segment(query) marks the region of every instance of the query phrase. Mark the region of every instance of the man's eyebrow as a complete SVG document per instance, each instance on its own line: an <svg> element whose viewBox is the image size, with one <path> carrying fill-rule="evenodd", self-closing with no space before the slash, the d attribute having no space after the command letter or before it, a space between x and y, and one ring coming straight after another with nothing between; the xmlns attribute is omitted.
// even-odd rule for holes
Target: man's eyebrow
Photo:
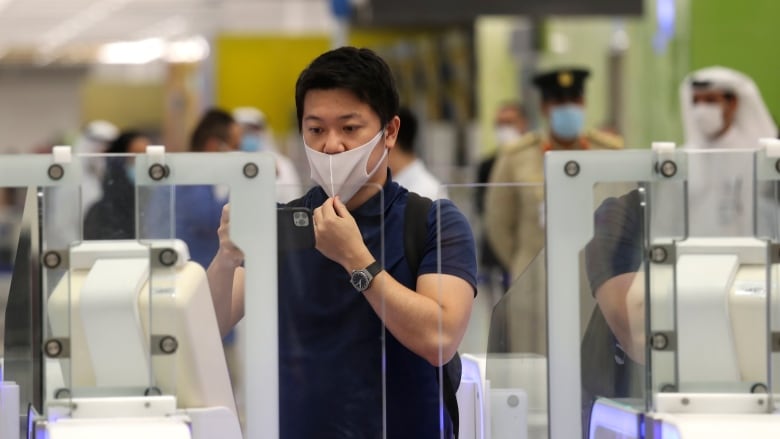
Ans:
<svg viewBox="0 0 780 439"><path fill-rule="evenodd" d="M339 120L360 119L362 119L361 115L358 113L348 113L338 117ZM307 121L311 120L316 121L320 121L320 122L324 119L320 117L315 115L308 115L303 118L303 120Z"/></svg>

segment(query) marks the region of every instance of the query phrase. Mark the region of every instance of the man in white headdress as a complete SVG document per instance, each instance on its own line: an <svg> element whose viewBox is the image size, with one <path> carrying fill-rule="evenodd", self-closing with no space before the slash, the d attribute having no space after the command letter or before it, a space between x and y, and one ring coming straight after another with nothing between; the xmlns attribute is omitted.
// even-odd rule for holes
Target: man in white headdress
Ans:
<svg viewBox="0 0 780 439"><path fill-rule="evenodd" d="M242 137L240 149L247 152L268 151L274 154L276 158L276 171L277 175L276 182L277 202L284 203L301 196L303 192L300 178L292 161L286 156L278 151L264 113L255 107L238 107L233 112L233 118L238 122L242 129Z"/></svg>
<svg viewBox="0 0 780 439"><path fill-rule="evenodd" d="M742 73L731 69L716 66L695 71L688 75L681 85L680 93L685 139L684 148L690 151L688 167L689 171L689 234L701 236L753 236L753 167L752 154L747 151L756 149L760 138L777 137L777 128L754 81Z"/></svg>

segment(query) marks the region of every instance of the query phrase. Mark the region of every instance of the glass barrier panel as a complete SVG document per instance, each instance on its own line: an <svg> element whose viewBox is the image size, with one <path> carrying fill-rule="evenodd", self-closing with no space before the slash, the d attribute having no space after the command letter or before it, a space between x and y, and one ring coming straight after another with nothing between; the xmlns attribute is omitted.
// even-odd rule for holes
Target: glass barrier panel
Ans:
<svg viewBox="0 0 780 439"><path fill-rule="evenodd" d="M548 336L548 434L551 439L578 437L640 437L638 416L647 409L644 382L648 368L644 355L645 341L645 287L643 269L645 262L646 222L644 218L644 185L654 179L654 157L651 151L615 151L552 152L545 155L546 267L547 326ZM633 427L621 430L620 425ZM618 417L628 422L617 422Z"/></svg>
<svg viewBox="0 0 780 439"><path fill-rule="evenodd" d="M773 396L770 400L772 406L767 410L776 410L777 404L777 395L780 391L780 209L780 182L778 177L777 158L769 156L765 150L758 150L755 155L756 213L757 219L757 238L766 240L768 244L766 274L766 284L762 287L756 285L752 295L760 297L761 293L766 294L766 329L765 334L768 371L768 384L765 389L758 385L751 389L754 393L762 393L766 391Z"/></svg>
<svg viewBox="0 0 780 439"><path fill-rule="evenodd" d="M71 304L73 300L71 272L69 268L70 249L79 244L81 237L80 223L82 218L80 181L75 185L45 187L39 188L39 203L41 211L40 223L43 318L46 322L43 326L43 396L46 411L54 409L70 414L74 386L83 386L81 382L74 381L74 376L79 376L78 370L84 370L83 355L83 345L82 340L74 340L74 314ZM83 166L83 163L76 161L75 167Z"/></svg>
<svg viewBox="0 0 780 439"><path fill-rule="evenodd" d="M487 185L445 185L440 192L448 194L448 201L441 202L438 208L442 229L439 237L441 252L439 273L455 276L475 290L468 325L458 348L462 372L457 392L460 437L516 437L547 438L547 381L545 284L544 245L544 195L542 183ZM472 235L476 253L461 239L455 238ZM442 285L440 293L442 297L452 293ZM475 264L475 274L470 274L467 263ZM443 370L449 370L453 366L446 362ZM446 408L445 392L441 391ZM466 222L456 221L462 217Z"/></svg>
<svg viewBox="0 0 780 439"><path fill-rule="evenodd" d="M0 208L2 249L2 269L0 279L0 379L18 383L20 395L20 413L25 413L27 404L32 404L38 411L42 411L41 384L38 378L41 374L41 345L42 334L40 288L38 248L38 192L35 187L12 187L13 181L9 179L1 190L2 208ZM9 168L17 165L4 160L0 167Z"/></svg>
<svg viewBox="0 0 780 439"><path fill-rule="evenodd" d="M674 249L677 243L685 239L688 231L686 204L687 184L685 180L685 166L679 166L680 171L671 178L648 182L640 189L642 217L648 225L647 230L649 235L643 245L646 258L638 282L642 285L647 321L645 326L651 343L646 343L643 354L651 368L647 392L647 403L653 405L653 394L660 392L676 392L679 388L676 364L678 352L675 343L668 341L676 338L675 301L676 293ZM688 157L683 154L677 154L675 163L679 163Z"/></svg>
<svg viewBox="0 0 780 439"><path fill-rule="evenodd" d="M49 155L6 155L0 164L0 206L2 231L0 257L4 279L0 296L2 304L3 348L0 363L0 378L14 382L19 386L20 403L19 412L25 422L28 405L35 412L43 412L47 389L41 378L47 367L43 356L45 341L52 336L51 328L46 326L47 286L52 285L62 276L61 272L48 277L41 270L41 250L48 235L50 245L63 245L56 253L61 256L67 253L67 239L56 240L49 230L44 230L43 218L45 201L44 192L57 190L70 196L78 195L77 185L80 180L81 171L77 166L68 162L59 162ZM79 209L60 209L63 220L77 218ZM63 333L68 334L68 324L66 315ZM78 233L77 228L69 229L73 238ZM60 382L65 381L60 370ZM79 201L75 197L74 206Z"/></svg>
<svg viewBox="0 0 780 439"><path fill-rule="evenodd" d="M230 425L248 437L259 427L246 416L250 405L256 407L256 401L249 402L244 387L249 387L248 378L234 383L248 358L260 358L255 351L243 350L244 357L227 356L226 349L235 343L230 312L224 315L224 304L230 311L234 270L236 283L268 298L273 279L265 268L259 268L258 243L263 238L269 252L275 246L266 239L273 227L263 227L256 206L263 206L269 215L274 208L268 195L273 189L273 180L264 176L270 163L265 154L167 154L164 165L147 156L138 156L134 167L136 185L135 237L148 251L148 286L141 294L141 302L149 308L148 323L152 377L151 394L175 396L178 410L223 407L236 416ZM228 236L248 249L240 260L225 267L227 286L210 278L206 271L219 252L223 208L233 200L232 216L226 213L224 222L233 226ZM256 337L268 360L253 365L258 377L276 376L276 336L270 340ZM265 430L273 433L278 422L276 393L266 384L264 392L273 395L273 403L258 411L255 420L263 420ZM258 288L256 273L266 278L265 288ZM259 226L251 236L247 231L249 223ZM275 267L275 258L268 258L267 267ZM256 315L253 324L266 318ZM243 266L253 275L244 276Z"/></svg>
<svg viewBox="0 0 780 439"><path fill-rule="evenodd" d="M409 436L433 437L438 428L438 400L433 392L434 368L412 352L416 347L409 344L412 333L399 318L399 303L393 296L396 281L408 288L415 288L414 279L403 261L404 241L399 235L403 230L403 200L399 186L389 182L384 187L373 184L358 186L315 187L291 202L278 205L276 221L277 233L278 278L280 437L396 437L408 428L419 428L422 433ZM334 201L333 193L347 202Z"/></svg>
<svg viewBox="0 0 780 439"><path fill-rule="evenodd" d="M60 411L65 403L67 413L75 407L68 402L70 398L143 395L152 387L152 370L150 354L150 304L144 303L142 291L148 283L150 250L135 240L133 222L135 211L133 203L134 185L125 168L132 167L134 157L75 156L72 165L82 171L81 180L74 186L42 188L42 258L45 299L45 315L50 333L45 339L44 352L47 356L45 378L49 410Z"/></svg>
<svg viewBox="0 0 780 439"><path fill-rule="evenodd" d="M652 328L651 349L664 355L671 350L676 351L674 369L676 383L662 382L662 363L653 358L653 374L656 390L701 393L751 393L756 386L767 387L768 375L765 348L767 344L766 296L768 247L766 239L758 237L760 226L765 224L756 201L757 187L754 176L755 150L685 150L687 162L685 209L688 213L687 236L668 245L655 240L651 245L653 267L661 271L671 270L671 282L658 281L651 290L652 302L673 306L672 313L662 316L655 312L651 323L660 323L658 319L674 316L674 327L657 324ZM660 213L675 207L662 198L651 209ZM667 258L660 257L666 251Z"/></svg>
<svg viewBox="0 0 780 439"><path fill-rule="evenodd" d="M644 378L646 374L645 345L644 285L643 278L645 229L642 209L643 201L642 183L634 182L610 182L594 184L590 220L593 225L593 234L580 252L580 292L581 325L582 429L583 435L592 434L607 428L610 421L594 404L598 401L607 399L633 413L645 411ZM589 314L582 319L583 310Z"/></svg>

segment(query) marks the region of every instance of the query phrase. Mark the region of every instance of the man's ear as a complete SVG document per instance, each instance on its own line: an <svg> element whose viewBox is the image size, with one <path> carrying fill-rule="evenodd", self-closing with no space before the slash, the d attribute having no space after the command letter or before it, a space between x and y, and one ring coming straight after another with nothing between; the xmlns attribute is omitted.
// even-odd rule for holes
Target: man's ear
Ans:
<svg viewBox="0 0 780 439"><path fill-rule="evenodd" d="M385 128L385 144L388 149L391 149L395 146L401 122L399 117L396 114L388 123Z"/></svg>

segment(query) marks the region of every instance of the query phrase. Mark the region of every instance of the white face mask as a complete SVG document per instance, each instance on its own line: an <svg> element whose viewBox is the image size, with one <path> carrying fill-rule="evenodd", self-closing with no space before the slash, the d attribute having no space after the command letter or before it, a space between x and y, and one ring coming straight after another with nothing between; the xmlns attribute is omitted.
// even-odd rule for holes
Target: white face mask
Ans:
<svg viewBox="0 0 780 439"><path fill-rule="evenodd" d="M512 126L506 125L498 125L495 130L495 138L497 142L498 146L504 146L514 142L518 140L523 134L516 128Z"/></svg>
<svg viewBox="0 0 780 439"><path fill-rule="evenodd" d="M383 148L383 154L374 167L370 172L366 172L368 161L372 152L383 136L384 129L367 143L356 148L336 154L328 154L316 151L309 147L304 140L305 149L311 170L311 178L331 197L338 195L343 203L347 203L364 185L376 172L387 154L387 148Z"/></svg>
<svg viewBox="0 0 780 439"><path fill-rule="evenodd" d="M693 106L692 113L693 121L695 125L704 136L708 139L714 138L723 128L723 114L722 107L717 104L696 104Z"/></svg>

